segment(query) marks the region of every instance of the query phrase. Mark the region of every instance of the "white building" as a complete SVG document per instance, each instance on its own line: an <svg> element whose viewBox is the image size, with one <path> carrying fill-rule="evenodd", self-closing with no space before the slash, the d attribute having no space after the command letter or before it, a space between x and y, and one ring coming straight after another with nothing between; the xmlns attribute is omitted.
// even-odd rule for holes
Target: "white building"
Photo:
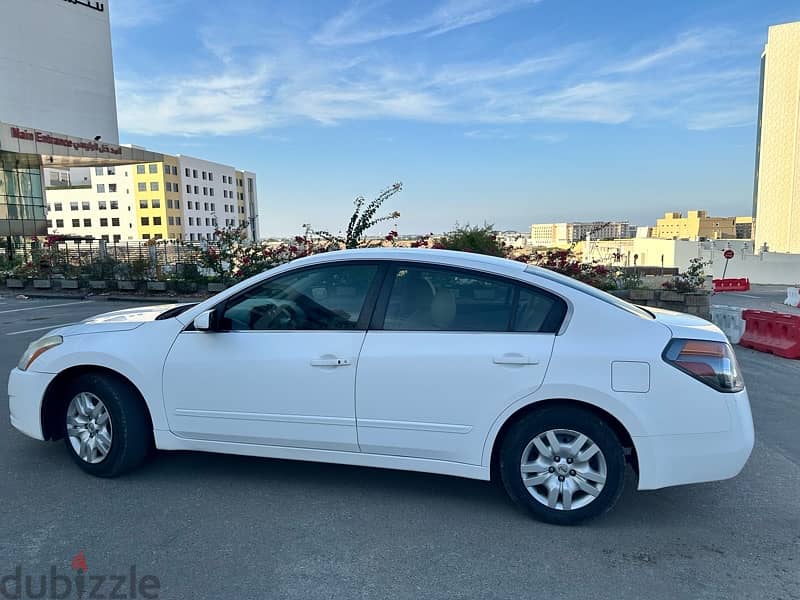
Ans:
<svg viewBox="0 0 800 600"><path fill-rule="evenodd" d="M592 239L624 239L632 237L636 230L630 227L629 221L594 221L592 222L570 222L535 224L531 225L531 245L535 247L548 247L548 246L569 244L587 239L587 234Z"/></svg>

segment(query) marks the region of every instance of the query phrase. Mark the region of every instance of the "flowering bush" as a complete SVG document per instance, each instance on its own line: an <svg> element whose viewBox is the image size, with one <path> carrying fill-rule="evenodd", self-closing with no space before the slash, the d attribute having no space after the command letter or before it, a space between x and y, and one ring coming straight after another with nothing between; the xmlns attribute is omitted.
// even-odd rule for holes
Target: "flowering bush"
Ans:
<svg viewBox="0 0 800 600"><path fill-rule="evenodd" d="M606 266L595 262L589 263L580 262L576 257L572 248L566 249L550 249L543 252L536 252L531 255L517 257L518 260L554 271L578 280L598 288L606 290L615 289L617 285L612 274Z"/></svg>
<svg viewBox="0 0 800 600"><path fill-rule="evenodd" d="M664 282L662 285L665 289L683 293L696 291L704 287L705 281L704 267L711 263L702 259L697 257L690 260L690 264L686 271L676 276L670 281Z"/></svg>

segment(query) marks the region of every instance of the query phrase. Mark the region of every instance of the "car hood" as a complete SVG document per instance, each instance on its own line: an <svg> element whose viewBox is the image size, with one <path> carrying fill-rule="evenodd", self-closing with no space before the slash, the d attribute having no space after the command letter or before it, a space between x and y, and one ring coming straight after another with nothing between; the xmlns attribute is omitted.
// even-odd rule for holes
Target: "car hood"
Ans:
<svg viewBox="0 0 800 600"><path fill-rule="evenodd" d="M104 313L90 317L78 323L65 326L50 332L51 335L69 336L82 334L132 330L140 326L144 323L153 321L161 314L180 305L172 304L137 307Z"/></svg>
<svg viewBox="0 0 800 600"><path fill-rule="evenodd" d="M699 339L722 341L727 341L726 337L718 327L709 321L693 315L658 308L646 307L646 310L652 313L658 322L664 325L670 329L674 337L678 338Z"/></svg>

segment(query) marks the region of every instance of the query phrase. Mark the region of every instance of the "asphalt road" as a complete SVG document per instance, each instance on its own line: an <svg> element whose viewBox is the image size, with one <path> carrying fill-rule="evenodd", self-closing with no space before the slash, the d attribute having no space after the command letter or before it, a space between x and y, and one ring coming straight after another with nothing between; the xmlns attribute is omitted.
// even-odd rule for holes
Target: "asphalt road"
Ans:
<svg viewBox="0 0 800 600"><path fill-rule="evenodd" d="M741 349L738 353L750 390L757 435L755 452L740 476L729 481L636 493L632 481L613 514L575 529L543 525L516 510L498 487L488 483L440 476L341 466L193 453L160 453L141 470L113 481L84 476L71 462L62 444L36 442L11 429L6 409L0 409L0 580L20 565L22 574L72 573L71 560L82 550L90 575L126 575L135 564L137 576L156 575L162 599L319 598L542 598L671 598L719 598L798 599L800 591L800 363ZM0 297L0 371L7 372L15 363L27 344L53 326L126 306L119 303L60 300L19 300ZM0 407L7 400L1 386Z"/></svg>
<svg viewBox="0 0 800 600"><path fill-rule="evenodd" d="M714 294L711 298L712 304L733 306L752 309L800 314L800 308L792 307L784 304L787 294L787 286L767 285L754 285L746 292L723 292Z"/></svg>

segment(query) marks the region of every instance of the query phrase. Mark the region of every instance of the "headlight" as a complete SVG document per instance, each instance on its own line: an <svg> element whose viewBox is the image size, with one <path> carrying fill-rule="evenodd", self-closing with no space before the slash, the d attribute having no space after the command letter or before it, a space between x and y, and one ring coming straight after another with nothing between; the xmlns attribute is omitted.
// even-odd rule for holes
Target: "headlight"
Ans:
<svg viewBox="0 0 800 600"><path fill-rule="evenodd" d="M19 370L25 371L35 359L46 351L63 343L63 338L60 336L49 336L38 339L29 345L19 361L17 366Z"/></svg>

